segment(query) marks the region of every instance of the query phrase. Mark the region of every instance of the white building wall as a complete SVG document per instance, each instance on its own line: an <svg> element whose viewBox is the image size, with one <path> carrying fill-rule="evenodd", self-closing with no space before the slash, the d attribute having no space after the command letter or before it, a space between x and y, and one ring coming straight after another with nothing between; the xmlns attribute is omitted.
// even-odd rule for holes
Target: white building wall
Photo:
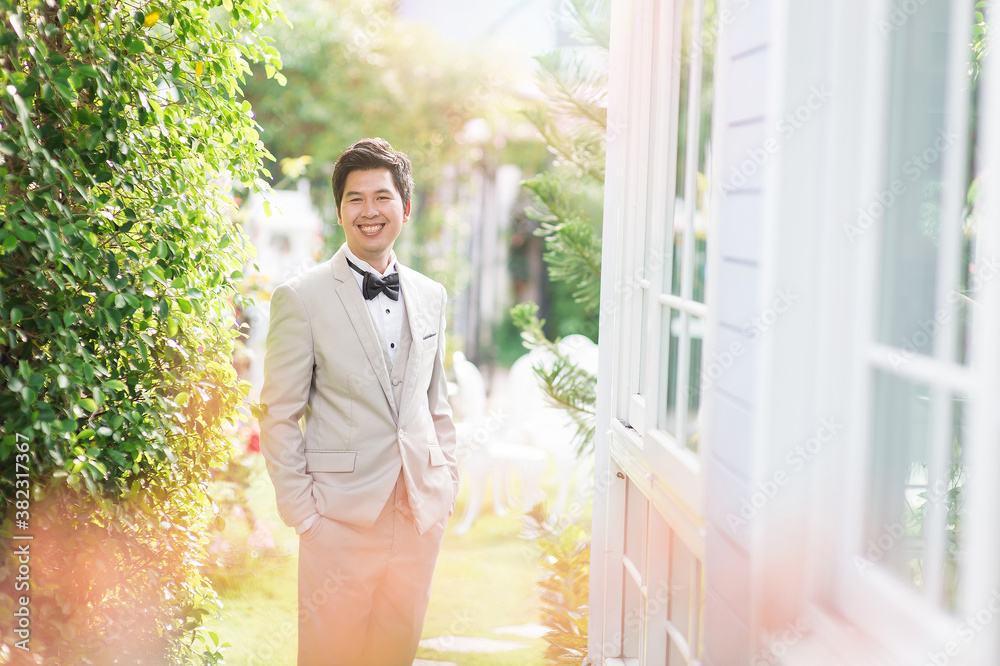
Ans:
<svg viewBox="0 0 1000 666"><path fill-rule="evenodd" d="M717 160L713 175L713 220L709 237L708 316L710 347L703 362L703 390L706 401L706 447L705 490L706 524L705 663L720 666L748 662L752 650L752 513L746 510L741 516L741 506L751 498L756 460L755 445L759 425L762 310L767 300L762 287L764 250L767 173L772 167L775 124L769 106L775 81L769 67L775 55L771 33L773 0L720 3L720 27L714 84L715 98L712 147Z"/></svg>
<svg viewBox="0 0 1000 666"><path fill-rule="evenodd" d="M635 488L649 499L649 523L666 524L705 565L701 644L678 662L722 666L763 663L802 666L945 663L977 666L998 661L1000 634L989 596L1000 599L999 534L984 517L997 515L996 438L1000 421L987 415L999 386L996 347L1000 309L987 309L1000 288L969 289L975 304L969 324L973 363L925 354L903 370L880 358L901 344L878 340L875 325L885 259L914 263L914 270L927 270L927 258L894 254L881 244L885 224L876 224L859 239L845 231L884 188L894 168L885 154L897 131L887 112L895 87L920 76L929 65L893 59L894 41L942 51L948 38L949 97L911 113L962 118L968 116L966 31L971 31L972 5L966 0L946 4L950 25L937 25L887 0L722 0L718 6L719 26L714 86L712 200L708 239L707 349L702 357L703 435L695 478L703 488L704 503L689 500L690 478L678 484L657 458L655 442L628 428L637 420L629 370L611 347L636 341L636 322L626 302L602 323L592 593L591 656L603 664L658 663L658 618L644 618L646 650L616 656L623 614L620 527L628 519ZM864 572L856 567L878 499L871 489L883 480L870 470L872 456L895 454L902 465L921 465L920 452L898 451L898 439L878 439L871 422L878 409L871 386L876 365L913 383L967 397L969 408L962 431L962 455L967 457L960 551L963 580L955 600L947 602L875 559ZM645 150L635 141L650 101L642 95L641 29L631 12L643 3L615 2L608 151L603 304L622 300L646 214L641 203L658 182L644 171ZM965 189L963 153L945 153L941 181L942 238L956 234ZM975 140L975 172L996 186L1000 148L983 107ZM674 580L674 551L651 532L644 569L664 575L676 591L687 583ZM998 235L995 207L976 231L979 270ZM987 105L1000 98L1000 68L986 65L981 84ZM935 241L939 266L962 260L953 246ZM925 548L941 534L918 534L908 548ZM950 277L942 279L937 298L955 288ZM951 441L939 437L936 450L950 451ZM650 154L664 148L651 133ZM995 204L996 188L983 195Z"/></svg>

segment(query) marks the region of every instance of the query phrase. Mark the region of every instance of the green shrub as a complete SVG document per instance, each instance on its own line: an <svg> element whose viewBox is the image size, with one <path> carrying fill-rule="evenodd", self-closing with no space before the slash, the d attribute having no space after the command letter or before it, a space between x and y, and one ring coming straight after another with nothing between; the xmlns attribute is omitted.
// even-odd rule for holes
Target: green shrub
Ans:
<svg viewBox="0 0 1000 666"><path fill-rule="evenodd" d="M277 54L256 34L260 23L279 14L270 0L179 0L130 3L77 0L0 1L0 433L0 494L3 504L5 554L0 565L0 661L24 659L47 664L122 664L216 663L218 638L200 630L202 617L216 608L216 596L198 571L211 522L210 471L232 455L228 434L247 391L232 368L234 283L249 254L239 229L228 219L227 175L258 189L264 151L249 105L240 99L240 85L251 61L266 60L271 71L281 66ZM27 596L30 637L25 645L13 630L25 623L13 614ZM28 576L13 550L30 546Z"/></svg>

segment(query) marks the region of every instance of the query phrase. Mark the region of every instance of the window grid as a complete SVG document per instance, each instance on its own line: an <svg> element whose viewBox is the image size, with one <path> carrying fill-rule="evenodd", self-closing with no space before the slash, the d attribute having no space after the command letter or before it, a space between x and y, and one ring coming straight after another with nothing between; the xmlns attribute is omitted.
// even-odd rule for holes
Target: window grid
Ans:
<svg viewBox="0 0 1000 666"><path fill-rule="evenodd" d="M701 124L702 58L703 48L701 44L705 0L694 0L691 23L691 35L697 37L698 48L692 48L689 54L689 67L686 128L684 189L683 246L681 265L681 301L692 302L695 261L695 213L697 209L697 178L699 163ZM686 310L680 310L679 317L680 334L678 338L678 365L676 371L669 369L675 376L676 395L674 431L682 448L686 447L686 422L689 404L691 328L689 324L690 316Z"/></svg>
<svg viewBox="0 0 1000 666"><path fill-rule="evenodd" d="M697 225L702 124L702 42L706 1L714 9L714 0L647 0L631 4L627 122L619 149L625 160L620 208L623 227L619 288L632 297L616 325L620 364L616 431L620 439L612 439L612 458L625 472L623 519L617 538L621 539L612 577L620 582L621 615L612 620L620 633L617 655L605 654L623 663L696 666L700 665L703 597L703 537L700 533L700 464L698 455L684 446L686 437L671 433L679 411L682 428L692 426L686 412L693 395L687 388L693 374L698 377L699 357L690 337L702 330L708 307L695 298L704 291L695 285L696 257L703 246ZM669 377L678 409L671 413L669 426L664 416ZM660 598L661 589L671 594L679 584L685 594ZM684 287L671 293L676 270ZM665 503L659 487L671 489L671 499ZM676 564L676 552L686 552L685 565ZM673 250L675 234L681 234L676 261ZM655 534L647 538L639 535L643 524ZM622 456L637 462L641 470L626 465ZM674 327L662 315L674 311Z"/></svg>
<svg viewBox="0 0 1000 666"><path fill-rule="evenodd" d="M935 313L944 313L934 331L931 356L913 353L891 344L880 343L874 328L867 345L866 362L868 381L873 383L878 372L904 380L919 382L929 387L929 408L927 466L926 475L922 479L925 512L916 542L919 563L919 580L914 580L924 598L933 605L947 609L954 604L945 594L945 571L948 558L948 506L940 497L934 500L933 489L950 487L955 440L952 411L954 393L967 394L971 386L971 371L956 359L959 327L957 301L952 297L960 274L963 245L961 217L968 184L967 170L970 97L968 86L969 39L972 23L972 4L966 1L951 3L948 30L948 53L944 126L959 136L942 157L940 207L934 295ZM868 449L875 445L873 432L868 430Z"/></svg>
<svg viewBox="0 0 1000 666"><path fill-rule="evenodd" d="M649 362L648 352L651 342L648 321L651 315L647 295L649 291L649 273L644 250L648 235L655 232L656 225L651 224L647 207L647 197L641 195L648 180L651 121L649 112L653 90L653 73L655 69L648 55L654 48L652 27L656 10L654 5L638 2L633 17L633 35L640 35L642 42L640 48L632 49L631 68L637 82L635 101L630 107L628 131L629 147L627 154L629 171L627 204L626 219L642 221L642 233L635 234L629 245L631 256L627 266L633 267L626 275L626 286L629 290L638 287L634 303L634 316L637 322L636 335L626 338L634 343L626 346L632 353L631 365L632 372L626 385L631 387L627 417L630 425L641 434L645 431L644 413L649 383L647 373Z"/></svg>

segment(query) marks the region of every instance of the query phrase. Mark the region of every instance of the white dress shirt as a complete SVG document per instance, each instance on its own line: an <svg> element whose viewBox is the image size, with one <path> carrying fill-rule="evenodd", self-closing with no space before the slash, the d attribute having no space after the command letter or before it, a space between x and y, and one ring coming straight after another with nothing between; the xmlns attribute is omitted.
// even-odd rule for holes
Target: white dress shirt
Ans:
<svg viewBox="0 0 1000 666"><path fill-rule="evenodd" d="M405 310L400 285L400 299L394 301L383 292L379 293L376 297L365 302L375 327L380 334L391 362L394 363L398 349L401 334L401 330L405 317ZM370 264L358 258L345 244L344 249L346 254L350 261L363 270L373 273L377 276L382 278L397 272L396 257L395 253L391 251L390 260L385 272L381 273L373 268ZM363 284L363 275L352 269L360 290ZM388 369L391 373L391 364Z"/></svg>

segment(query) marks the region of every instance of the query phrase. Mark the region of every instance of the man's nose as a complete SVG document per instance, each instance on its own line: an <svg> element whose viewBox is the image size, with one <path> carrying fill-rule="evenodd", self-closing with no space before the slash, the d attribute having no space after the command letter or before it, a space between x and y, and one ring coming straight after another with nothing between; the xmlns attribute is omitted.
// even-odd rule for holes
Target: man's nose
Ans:
<svg viewBox="0 0 1000 666"><path fill-rule="evenodd" d="M369 218L378 216L379 212L374 202L375 201L367 201L365 205L363 215Z"/></svg>

